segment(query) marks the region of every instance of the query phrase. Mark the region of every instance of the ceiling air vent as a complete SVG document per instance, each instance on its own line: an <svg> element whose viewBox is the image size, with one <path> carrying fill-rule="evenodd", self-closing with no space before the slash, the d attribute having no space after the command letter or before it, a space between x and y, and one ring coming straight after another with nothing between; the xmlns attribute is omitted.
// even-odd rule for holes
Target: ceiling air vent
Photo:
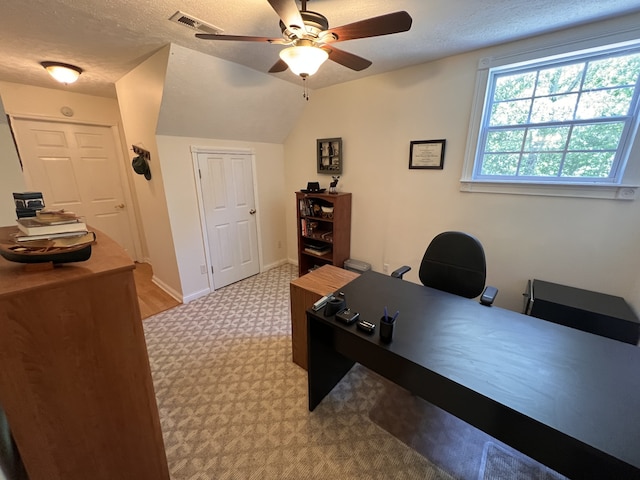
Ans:
<svg viewBox="0 0 640 480"><path fill-rule="evenodd" d="M170 17L169 20L177 23L202 33L215 34L221 34L223 31L223 29L207 23L195 17L180 11L178 11Z"/></svg>

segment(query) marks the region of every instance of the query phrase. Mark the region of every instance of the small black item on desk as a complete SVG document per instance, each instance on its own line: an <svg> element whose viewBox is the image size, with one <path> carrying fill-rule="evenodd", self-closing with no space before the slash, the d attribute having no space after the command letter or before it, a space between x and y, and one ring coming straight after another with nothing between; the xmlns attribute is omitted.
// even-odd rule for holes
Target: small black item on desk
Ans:
<svg viewBox="0 0 640 480"><path fill-rule="evenodd" d="M331 296L327 302L325 308L324 312L324 316L327 317L332 316L346 308L346 301L344 296L339 295L337 296Z"/></svg>
<svg viewBox="0 0 640 480"><path fill-rule="evenodd" d="M372 334L375 330L375 324L368 322L364 320L360 320L357 324L357 328L367 333Z"/></svg>
<svg viewBox="0 0 640 480"><path fill-rule="evenodd" d="M359 317L359 313L353 311L349 308L346 308L335 315L336 320L340 321L348 325L354 323Z"/></svg>
<svg viewBox="0 0 640 480"><path fill-rule="evenodd" d="M389 316L387 310L386 305L384 309L384 314L380 320L380 340L384 343L391 343L393 336L393 332L395 321L399 314L398 310L393 316Z"/></svg>
<svg viewBox="0 0 640 480"><path fill-rule="evenodd" d="M494 301L498 291L496 287L490 286L486 286L481 296L480 301L481 304L487 306L491 306L493 302Z"/></svg>
<svg viewBox="0 0 640 480"><path fill-rule="evenodd" d="M317 311L324 307L328 301L329 299L333 297L333 295L326 295L314 303L312 307L313 311Z"/></svg>
<svg viewBox="0 0 640 480"><path fill-rule="evenodd" d="M388 317L382 316L380 322L380 340L384 343L388 343L392 342L394 325L393 317Z"/></svg>

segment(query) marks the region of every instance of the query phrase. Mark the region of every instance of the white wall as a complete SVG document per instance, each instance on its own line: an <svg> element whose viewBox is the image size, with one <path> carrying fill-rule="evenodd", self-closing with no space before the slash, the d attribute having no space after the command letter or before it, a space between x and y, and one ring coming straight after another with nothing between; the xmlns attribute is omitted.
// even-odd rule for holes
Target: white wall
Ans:
<svg viewBox="0 0 640 480"><path fill-rule="evenodd" d="M261 250L260 255L261 270L265 270L286 262L285 248L286 234L284 210L286 203L284 192L284 153L282 144L275 144L157 135L157 143L161 161L171 225L184 296L189 300L209 291L207 276L200 273L200 265L206 264L205 247L201 229L191 147L232 148L251 150L255 154L256 200L256 207Z"/></svg>
<svg viewBox="0 0 640 480"><path fill-rule="evenodd" d="M640 305L636 284L640 276L640 200L625 201L472 193L463 193L459 189L478 60L501 51L529 48L543 41L557 41L585 34L589 30L581 29L445 59L313 92L308 107L285 143L286 187L289 193L287 215L288 258L296 259L295 212L293 192L305 186L308 181L317 180L326 188L331 177L316 174L315 142L317 138L343 137L344 169L337 190L353 192L351 257L371 263L374 270L381 271L386 263L391 270L405 263L414 268L405 278L416 283L419 263L428 243L437 233L447 230L464 230L477 236L484 245L488 263L488 282L501 290L495 304L515 310L521 310L523 291L528 278L537 278L625 297L638 309ZM408 170L410 140L447 139L444 170ZM638 170L638 154L632 156L632 169ZM613 31L620 26L608 21L605 26Z"/></svg>
<svg viewBox="0 0 640 480"><path fill-rule="evenodd" d="M0 226L15 225L16 214L12 193L26 191L26 187L19 160L15 146L3 107L1 99L0 100Z"/></svg>
<svg viewBox="0 0 640 480"><path fill-rule="evenodd" d="M207 138L220 138L251 142L282 143L295 123L299 115L306 105L301 95L302 87L283 80L273 75L257 71L241 65L172 44L170 48L161 109L157 132L161 135Z"/></svg>
<svg viewBox="0 0 640 480"><path fill-rule="evenodd" d="M127 147L131 149L133 144L150 151L151 159L149 163L152 177L148 182L143 175L134 175L133 179L140 216L140 221L146 246L146 260L153 266L154 280L176 298L182 299L182 289L165 195L163 175L155 135L161 103L169 46L166 46L116 82L116 88L122 119L122 123ZM134 153L130 151L129 162L134 157Z"/></svg>
<svg viewBox="0 0 640 480"><path fill-rule="evenodd" d="M210 291L207 274L201 274L201 266L206 264L205 249L198 209L191 146L249 149L254 152L256 161L257 195L256 199L261 269L270 268L286 261L284 204L284 151L282 142L307 102L289 102L299 90L297 86L261 72L172 44L168 49L164 71L157 68L155 82L163 75L162 100L158 115L155 141L158 149L159 169L162 173L162 184L183 300L189 301Z"/></svg>

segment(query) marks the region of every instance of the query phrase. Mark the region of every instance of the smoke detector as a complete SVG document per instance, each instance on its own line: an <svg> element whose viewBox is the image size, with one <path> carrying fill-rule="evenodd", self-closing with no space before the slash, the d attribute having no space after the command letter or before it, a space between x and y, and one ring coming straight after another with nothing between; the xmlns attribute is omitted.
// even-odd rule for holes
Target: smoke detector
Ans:
<svg viewBox="0 0 640 480"><path fill-rule="evenodd" d="M193 16L180 11L178 11L170 17L169 20L192 29L202 33L215 34L222 34L224 30L211 24L205 22Z"/></svg>

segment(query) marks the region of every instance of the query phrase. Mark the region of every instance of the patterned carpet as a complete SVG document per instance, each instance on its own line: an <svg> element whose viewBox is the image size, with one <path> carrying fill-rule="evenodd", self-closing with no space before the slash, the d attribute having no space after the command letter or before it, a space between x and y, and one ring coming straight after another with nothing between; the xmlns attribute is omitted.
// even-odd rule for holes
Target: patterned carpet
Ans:
<svg viewBox="0 0 640 480"><path fill-rule="evenodd" d="M307 409L307 372L292 362L289 302L289 284L297 275L295 266L285 265L224 288L197 300L150 317L143 322L170 471L172 480L302 480L419 479L506 480L517 479L556 480L564 478L461 421L403 390L357 364L311 414Z"/></svg>
<svg viewBox="0 0 640 480"><path fill-rule="evenodd" d="M417 479L424 480L453 478L370 420L369 413L386 385L382 380L362 367L356 366L312 414L308 411L306 371L292 363L289 306L289 282L297 276L295 266L285 265L224 288L188 304L179 306L145 320L144 326L170 471L173 480L328 479Z"/></svg>

